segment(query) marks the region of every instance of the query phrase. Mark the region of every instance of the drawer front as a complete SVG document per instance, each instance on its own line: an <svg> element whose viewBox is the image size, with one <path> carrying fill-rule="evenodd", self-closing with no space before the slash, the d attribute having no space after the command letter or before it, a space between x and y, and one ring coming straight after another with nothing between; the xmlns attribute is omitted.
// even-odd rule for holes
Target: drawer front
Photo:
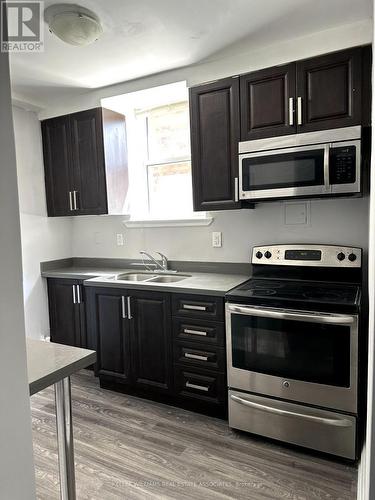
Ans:
<svg viewBox="0 0 375 500"><path fill-rule="evenodd" d="M225 349L212 346L208 346L193 344L189 344L185 342L176 342L174 345L174 359L175 363L182 363L188 365L209 369L216 370L223 372L225 371Z"/></svg>
<svg viewBox="0 0 375 500"><path fill-rule="evenodd" d="M190 369L182 366L175 365L175 391L178 396L190 399L200 400L203 402L220 404L225 402L226 390L227 392L225 377L223 374L217 374L208 372L194 368Z"/></svg>
<svg viewBox="0 0 375 500"><path fill-rule="evenodd" d="M201 318L216 321L224 321L224 299L220 297L214 297L194 295L186 295L172 294L172 312L174 316L181 316Z"/></svg>
<svg viewBox="0 0 375 500"><path fill-rule="evenodd" d="M233 428L272 438L278 440L351 459L356 459L356 417L305 406L278 400L230 390L229 395L229 426Z"/></svg>
<svg viewBox="0 0 375 500"><path fill-rule="evenodd" d="M201 320L196 320L192 318L173 318L173 334L175 340L200 342L204 342L206 344L211 344L221 346L225 346L225 336L224 323L205 322Z"/></svg>

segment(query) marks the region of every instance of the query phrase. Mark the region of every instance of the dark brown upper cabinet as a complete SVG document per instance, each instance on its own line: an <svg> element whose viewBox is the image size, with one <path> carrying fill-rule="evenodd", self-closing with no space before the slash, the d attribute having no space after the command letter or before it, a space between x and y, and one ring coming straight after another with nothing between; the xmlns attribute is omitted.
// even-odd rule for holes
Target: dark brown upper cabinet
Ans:
<svg viewBox="0 0 375 500"><path fill-rule="evenodd" d="M362 60L362 48L355 48L297 62L297 124L299 133L361 124L362 120L361 114Z"/></svg>
<svg viewBox="0 0 375 500"><path fill-rule="evenodd" d="M192 163L193 193L194 210L198 211L211 210L219 210L241 208L235 191L238 191L238 143L240 136L239 91L239 78L227 78L218 81L190 89L190 112Z"/></svg>
<svg viewBox="0 0 375 500"><path fill-rule="evenodd" d="M42 130L44 157L47 210L49 216L63 216L69 214L69 196L73 182L71 163L71 147L70 128L69 121L64 116L42 121Z"/></svg>
<svg viewBox="0 0 375 500"><path fill-rule="evenodd" d="M296 133L294 111L296 67L295 63L285 65L256 71L240 77L241 107L241 141L255 139Z"/></svg>
<svg viewBox="0 0 375 500"><path fill-rule="evenodd" d="M110 214L122 214L128 190L128 172L125 117L118 113L101 108L95 108L89 110L46 120L42 122L42 131L45 171L47 205L48 215L53 216Z"/></svg>
<svg viewBox="0 0 375 500"><path fill-rule="evenodd" d="M369 125L370 85L371 51L370 47L358 47L271 68L264 69L240 76L241 126L241 140L244 141L302 132L316 131L356 125Z"/></svg>

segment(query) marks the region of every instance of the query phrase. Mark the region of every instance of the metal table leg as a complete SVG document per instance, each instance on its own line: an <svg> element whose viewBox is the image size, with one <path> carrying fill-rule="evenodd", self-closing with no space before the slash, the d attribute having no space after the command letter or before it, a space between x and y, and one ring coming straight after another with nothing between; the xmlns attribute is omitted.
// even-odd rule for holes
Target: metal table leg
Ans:
<svg viewBox="0 0 375 500"><path fill-rule="evenodd" d="M60 479L61 500L76 500L75 478L74 457L73 434L71 400L71 392L70 379L68 376L55 384L55 394L56 414L57 428L58 450Z"/></svg>

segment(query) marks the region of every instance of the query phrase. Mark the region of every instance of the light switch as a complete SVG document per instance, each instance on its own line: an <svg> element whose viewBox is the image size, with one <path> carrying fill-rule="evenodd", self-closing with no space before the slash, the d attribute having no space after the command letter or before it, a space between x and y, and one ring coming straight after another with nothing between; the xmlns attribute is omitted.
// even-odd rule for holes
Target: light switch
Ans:
<svg viewBox="0 0 375 500"><path fill-rule="evenodd" d="M285 203L284 207L285 213L284 211L285 216L284 220L286 225L304 225L308 224L309 220L309 204L305 202L299 202L297 203Z"/></svg>

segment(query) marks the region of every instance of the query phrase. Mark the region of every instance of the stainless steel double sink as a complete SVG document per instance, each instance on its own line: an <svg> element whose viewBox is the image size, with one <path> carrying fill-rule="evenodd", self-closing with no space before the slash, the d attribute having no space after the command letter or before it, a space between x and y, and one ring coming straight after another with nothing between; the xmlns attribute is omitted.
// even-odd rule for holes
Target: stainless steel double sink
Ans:
<svg viewBox="0 0 375 500"><path fill-rule="evenodd" d="M191 277L191 275L178 273L159 273L149 271L151 272L141 272L137 273L131 272L122 273L109 278L114 281L136 282L145 283L176 283Z"/></svg>

